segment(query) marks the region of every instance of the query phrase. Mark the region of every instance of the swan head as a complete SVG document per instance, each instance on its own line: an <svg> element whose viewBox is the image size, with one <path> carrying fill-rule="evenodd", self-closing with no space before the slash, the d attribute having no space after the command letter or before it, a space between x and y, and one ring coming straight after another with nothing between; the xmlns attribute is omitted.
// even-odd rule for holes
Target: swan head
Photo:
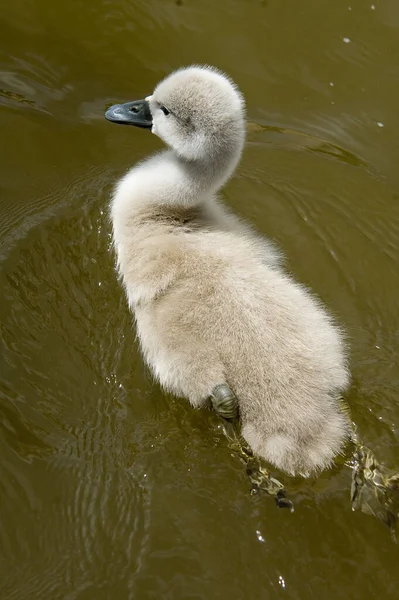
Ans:
<svg viewBox="0 0 399 600"><path fill-rule="evenodd" d="M106 118L114 122L148 128L159 137L182 159L188 161L211 160L221 153L241 152L245 135L245 105L243 97L233 82L224 74L212 67L192 66L175 71L158 84L153 93L144 100L111 107L106 113Z"/></svg>

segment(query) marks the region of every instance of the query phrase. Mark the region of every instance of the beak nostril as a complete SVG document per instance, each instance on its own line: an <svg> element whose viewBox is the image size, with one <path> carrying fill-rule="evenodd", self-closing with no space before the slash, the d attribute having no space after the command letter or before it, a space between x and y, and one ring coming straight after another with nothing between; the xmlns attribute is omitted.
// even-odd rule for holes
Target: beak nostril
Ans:
<svg viewBox="0 0 399 600"><path fill-rule="evenodd" d="M152 115L148 103L142 100L129 102L123 104L113 105L106 111L105 116L109 121L121 124L127 124L149 129L152 125Z"/></svg>

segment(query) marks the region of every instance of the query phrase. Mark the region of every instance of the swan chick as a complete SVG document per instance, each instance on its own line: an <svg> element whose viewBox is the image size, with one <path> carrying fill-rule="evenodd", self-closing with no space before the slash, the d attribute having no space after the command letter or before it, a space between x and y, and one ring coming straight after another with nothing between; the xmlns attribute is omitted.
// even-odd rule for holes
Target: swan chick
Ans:
<svg viewBox="0 0 399 600"><path fill-rule="evenodd" d="M193 407L201 408L211 397L216 408L225 402L225 416L232 418L237 401L242 427L242 435L256 454L290 475L309 475L331 466L335 456L342 451L350 432L349 420L340 405L340 396L350 385L344 336L319 301L303 286L292 279L283 269L280 252L266 239L222 205L216 194L234 172L241 156L245 140L245 101L238 88L226 75L211 67L192 66L175 71L158 84L152 94L144 100L113 106L106 113L107 120L149 129L165 143L167 148L133 167L117 184L111 207L114 243L118 267L135 320L142 352L155 377L165 390L190 401Z"/></svg>

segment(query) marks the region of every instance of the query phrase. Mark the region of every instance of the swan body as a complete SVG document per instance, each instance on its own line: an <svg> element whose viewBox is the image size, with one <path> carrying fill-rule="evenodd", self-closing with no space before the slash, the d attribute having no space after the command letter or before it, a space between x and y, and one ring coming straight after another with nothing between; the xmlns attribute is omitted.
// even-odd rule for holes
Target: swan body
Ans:
<svg viewBox="0 0 399 600"><path fill-rule="evenodd" d="M245 109L243 97L231 80L215 69L207 67L190 67L171 73L144 102L112 107L107 114L108 120L148 127L165 142L168 148L132 168L117 185L111 208L114 241L118 265L130 307L134 314L142 352L155 377L168 392L187 398L196 409L204 406L216 387L225 383L237 398L244 437L255 453L290 475L308 475L330 466L335 456L341 452L350 432L349 421L340 408L340 395L349 385L346 352L342 334L320 303L302 286L284 272L280 254L273 245L225 208L215 195L234 171L242 153L245 136Z"/></svg>

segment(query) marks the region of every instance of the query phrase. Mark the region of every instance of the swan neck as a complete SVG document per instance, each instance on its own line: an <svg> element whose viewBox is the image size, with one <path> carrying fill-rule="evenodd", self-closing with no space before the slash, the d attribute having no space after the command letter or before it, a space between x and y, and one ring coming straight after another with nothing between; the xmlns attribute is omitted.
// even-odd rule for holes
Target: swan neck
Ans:
<svg viewBox="0 0 399 600"><path fill-rule="evenodd" d="M196 160L188 161L176 154L174 156L180 167L181 180L180 184L183 185L186 198L194 201L199 197L216 193L227 181L234 172L240 159L243 146L243 140L239 146L224 148L218 152Z"/></svg>

